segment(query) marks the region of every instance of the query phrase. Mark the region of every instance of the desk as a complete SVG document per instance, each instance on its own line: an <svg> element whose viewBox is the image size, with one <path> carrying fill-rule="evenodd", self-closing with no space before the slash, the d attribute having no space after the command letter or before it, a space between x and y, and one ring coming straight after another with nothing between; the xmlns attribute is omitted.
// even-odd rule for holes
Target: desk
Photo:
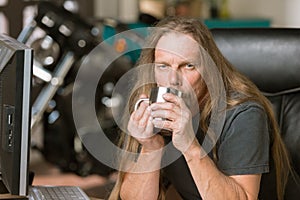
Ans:
<svg viewBox="0 0 300 200"><path fill-rule="evenodd" d="M0 199L3 200L28 200L28 198L26 197L19 196L15 195L5 194L0 194Z"/></svg>

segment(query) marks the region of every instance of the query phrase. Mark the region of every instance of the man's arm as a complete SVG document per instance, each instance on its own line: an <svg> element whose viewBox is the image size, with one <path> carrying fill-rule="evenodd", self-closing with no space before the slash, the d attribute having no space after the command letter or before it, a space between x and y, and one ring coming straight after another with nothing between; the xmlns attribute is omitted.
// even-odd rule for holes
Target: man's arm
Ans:
<svg viewBox="0 0 300 200"><path fill-rule="evenodd" d="M140 174L130 173L126 173L123 184L122 185L120 193L120 196L122 200L135 200L135 199L139 200L143 199L144 200L157 200L159 195L159 172L157 169L157 171Z"/></svg>
<svg viewBox="0 0 300 200"><path fill-rule="evenodd" d="M124 180L122 184L120 192L120 196L122 200L135 200L135 199L139 200L143 199L144 200L157 200L159 195L160 190L159 186L160 174L160 166L162 154L162 150L154 151L156 152L146 153L143 148L137 162L133 163L131 168L130 166L130 171L125 174Z"/></svg>
<svg viewBox="0 0 300 200"><path fill-rule="evenodd" d="M206 155L201 157L201 153L203 151L198 143L194 142L190 147L184 154L187 163L197 187L199 192L204 200L216 199L245 200L256 200L258 197L261 175L260 174L246 175L227 176L220 171L216 166L212 160Z"/></svg>

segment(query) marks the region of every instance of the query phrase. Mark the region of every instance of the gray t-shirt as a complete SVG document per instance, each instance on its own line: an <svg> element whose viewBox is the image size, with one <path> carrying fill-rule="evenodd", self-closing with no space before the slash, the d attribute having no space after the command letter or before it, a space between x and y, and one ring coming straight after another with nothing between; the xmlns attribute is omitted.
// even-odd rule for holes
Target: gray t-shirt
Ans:
<svg viewBox="0 0 300 200"><path fill-rule="evenodd" d="M223 130L217 143L217 155L218 157L217 166L224 174L229 175L256 174L260 174L269 172L269 165L270 145L268 119L264 110L261 106L254 102L245 102L227 111ZM182 197L183 199L192 200L201 199L200 195L197 189L189 170L184 158L181 156L180 158L163 169L163 174L171 184L173 184L176 189ZM201 141L201 130L197 134L197 138ZM209 154L211 157L211 152Z"/></svg>

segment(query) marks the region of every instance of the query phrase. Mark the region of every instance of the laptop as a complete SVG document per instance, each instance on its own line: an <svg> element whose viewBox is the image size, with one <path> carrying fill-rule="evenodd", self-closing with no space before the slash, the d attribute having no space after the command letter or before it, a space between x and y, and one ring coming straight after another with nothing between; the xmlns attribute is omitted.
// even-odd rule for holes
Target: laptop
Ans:
<svg viewBox="0 0 300 200"><path fill-rule="evenodd" d="M29 188L28 195L28 199L31 200L90 200L90 199L86 194L80 187L76 186L30 186Z"/></svg>

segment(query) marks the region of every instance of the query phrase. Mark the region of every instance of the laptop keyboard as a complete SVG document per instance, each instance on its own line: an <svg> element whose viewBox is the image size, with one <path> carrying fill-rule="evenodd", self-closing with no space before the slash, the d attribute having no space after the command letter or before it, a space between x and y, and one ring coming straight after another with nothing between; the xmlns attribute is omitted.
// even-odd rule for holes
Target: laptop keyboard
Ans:
<svg viewBox="0 0 300 200"><path fill-rule="evenodd" d="M29 193L29 199L32 200L80 200L90 200L87 196L79 187L75 186L34 186L30 188Z"/></svg>

